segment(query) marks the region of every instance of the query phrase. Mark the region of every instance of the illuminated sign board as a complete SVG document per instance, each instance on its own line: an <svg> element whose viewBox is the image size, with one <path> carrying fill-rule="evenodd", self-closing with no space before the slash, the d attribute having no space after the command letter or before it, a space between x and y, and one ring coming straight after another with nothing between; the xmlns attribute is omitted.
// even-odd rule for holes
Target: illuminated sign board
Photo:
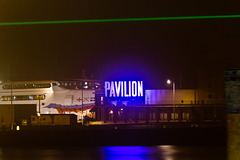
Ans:
<svg viewBox="0 0 240 160"><path fill-rule="evenodd" d="M143 81L105 81L105 97L143 97Z"/></svg>

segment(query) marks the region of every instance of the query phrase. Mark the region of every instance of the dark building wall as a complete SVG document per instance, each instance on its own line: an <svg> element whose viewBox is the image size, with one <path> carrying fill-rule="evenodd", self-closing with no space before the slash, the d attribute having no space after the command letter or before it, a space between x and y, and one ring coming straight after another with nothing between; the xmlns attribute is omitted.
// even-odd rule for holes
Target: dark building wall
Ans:
<svg viewBox="0 0 240 160"><path fill-rule="evenodd" d="M12 105L8 104L10 105L0 105L0 128L6 127L4 128L9 129L10 129L11 124L13 123L13 118L14 120L14 124L19 125L21 125L21 123L23 119L27 120L27 123L30 124L30 121L31 115L36 115L36 105L34 104L16 104Z"/></svg>
<svg viewBox="0 0 240 160"><path fill-rule="evenodd" d="M10 128L11 125L13 121L13 115L12 117L13 113L12 115L13 111L13 107L10 105L0 105L0 129L6 128Z"/></svg>
<svg viewBox="0 0 240 160"><path fill-rule="evenodd" d="M17 125L21 125L21 121L24 119L26 119L28 124L30 124L31 115L36 115L36 104L14 104L14 117L16 124Z"/></svg>

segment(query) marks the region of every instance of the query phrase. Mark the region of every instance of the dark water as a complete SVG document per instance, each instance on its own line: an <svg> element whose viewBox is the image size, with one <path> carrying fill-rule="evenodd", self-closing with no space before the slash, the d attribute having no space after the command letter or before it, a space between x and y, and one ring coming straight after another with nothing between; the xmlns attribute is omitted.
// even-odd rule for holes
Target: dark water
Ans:
<svg viewBox="0 0 240 160"><path fill-rule="evenodd" d="M224 147L208 146L210 147L204 146L185 146L163 145L158 146L149 147L141 146L110 146L90 148L75 148L71 147L65 148L53 148L49 149L40 148L42 149L30 148L0 148L0 160L68 160L128 160L226 160L226 148Z"/></svg>

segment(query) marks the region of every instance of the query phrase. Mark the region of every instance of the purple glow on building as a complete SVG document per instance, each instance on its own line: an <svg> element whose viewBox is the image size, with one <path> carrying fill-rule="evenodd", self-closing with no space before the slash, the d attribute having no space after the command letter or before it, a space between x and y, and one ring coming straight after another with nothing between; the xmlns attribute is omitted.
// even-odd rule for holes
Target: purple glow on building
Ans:
<svg viewBox="0 0 240 160"><path fill-rule="evenodd" d="M143 81L114 81L108 82L110 81L105 81L105 97L143 97Z"/></svg>

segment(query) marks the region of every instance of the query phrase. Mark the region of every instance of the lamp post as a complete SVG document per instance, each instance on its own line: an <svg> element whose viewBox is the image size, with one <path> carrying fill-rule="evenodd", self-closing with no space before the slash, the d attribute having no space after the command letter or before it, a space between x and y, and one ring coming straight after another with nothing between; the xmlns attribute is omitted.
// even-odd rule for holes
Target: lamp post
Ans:
<svg viewBox="0 0 240 160"><path fill-rule="evenodd" d="M12 117L11 130L15 129L14 128L14 112L13 99L13 84L11 81L11 100L10 98L11 102L11 107L12 113Z"/></svg>
<svg viewBox="0 0 240 160"><path fill-rule="evenodd" d="M41 109L41 105L40 101L42 97L42 95L38 95L39 105L39 111L38 116L42 115L41 114L40 109Z"/></svg>
<svg viewBox="0 0 240 160"><path fill-rule="evenodd" d="M82 125L84 125L83 118L84 118L83 115L83 92L84 86L82 81L82 116L81 117L82 121Z"/></svg>
<svg viewBox="0 0 240 160"><path fill-rule="evenodd" d="M175 86L175 82L170 82L172 81L168 79L167 82L167 84L171 84L172 83L173 99L173 103L172 101L173 107L174 118L173 116L174 119L174 123L175 121L175 89L176 91Z"/></svg>

